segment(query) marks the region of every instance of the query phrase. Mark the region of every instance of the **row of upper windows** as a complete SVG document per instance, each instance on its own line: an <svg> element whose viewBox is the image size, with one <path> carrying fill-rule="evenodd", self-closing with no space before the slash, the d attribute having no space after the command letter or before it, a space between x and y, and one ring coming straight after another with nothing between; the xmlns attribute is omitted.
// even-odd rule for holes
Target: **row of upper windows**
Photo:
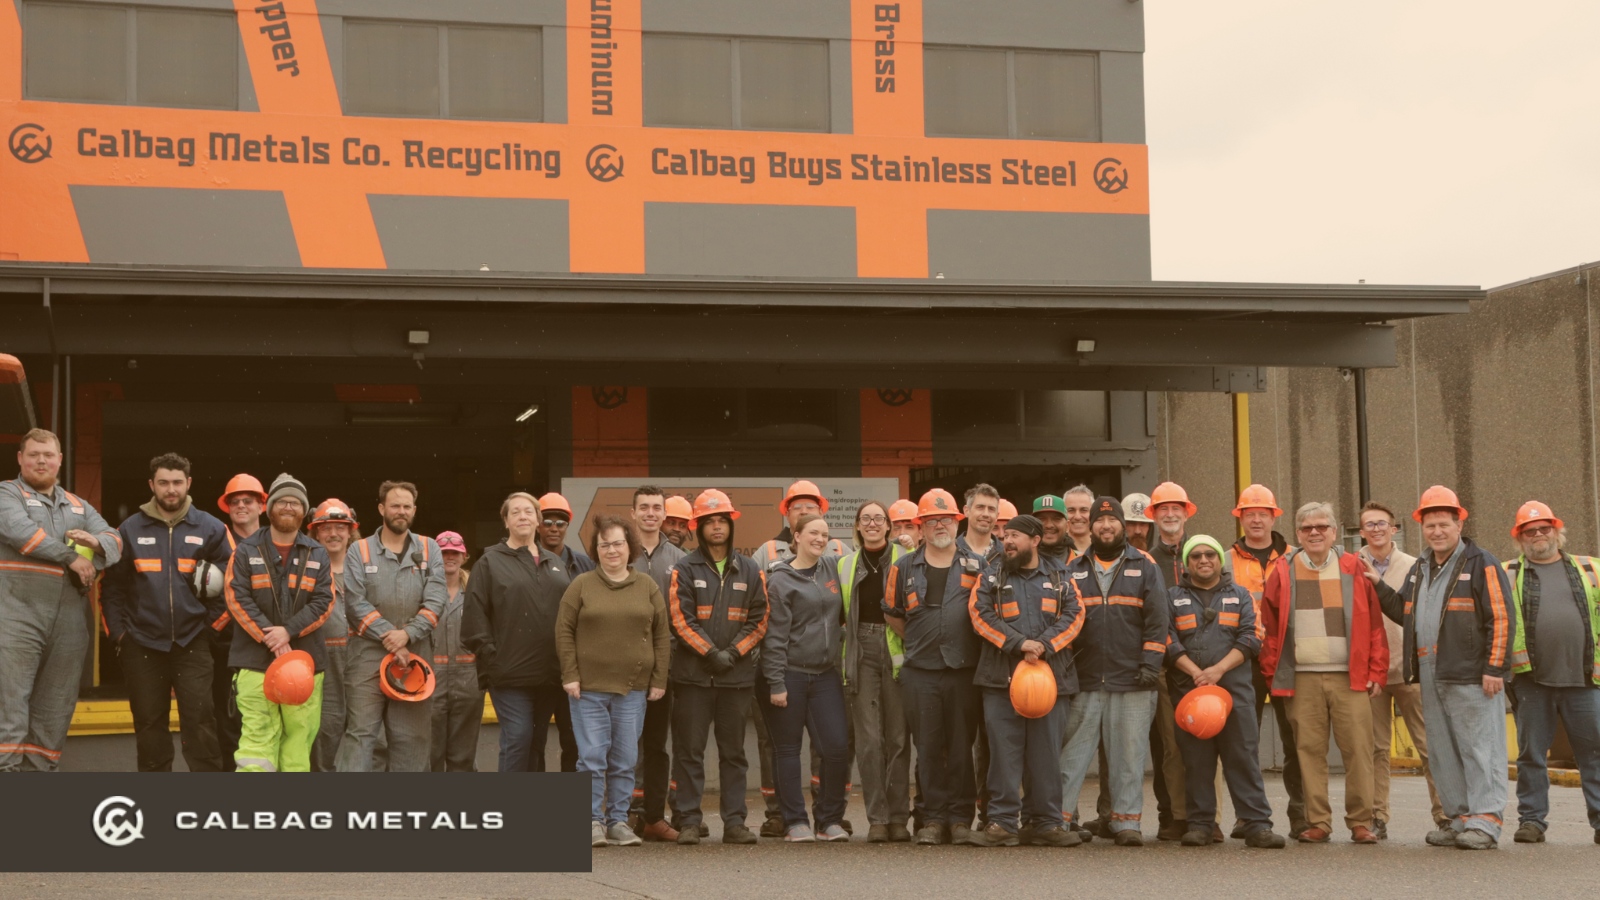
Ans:
<svg viewBox="0 0 1600 900"><path fill-rule="evenodd" d="M32 99L216 109L240 108L240 45L235 16L225 12L29 2L25 6L25 92ZM355 115L530 121L544 120L543 36L539 28L441 25L346 19L342 24L343 108ZM645 34L643 41L643 113L646 126L827 132L832 130L830 45L821 41ZM925 125L927 135L1099 141L1098 58L1094 53L929 46L923 50Z"/></svg>

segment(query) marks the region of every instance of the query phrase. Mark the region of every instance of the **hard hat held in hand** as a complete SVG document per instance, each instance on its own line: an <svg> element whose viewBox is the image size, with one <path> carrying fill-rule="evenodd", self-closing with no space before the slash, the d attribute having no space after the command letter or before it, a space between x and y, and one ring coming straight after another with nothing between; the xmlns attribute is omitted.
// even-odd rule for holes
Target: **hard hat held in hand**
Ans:
<svg viewBox="0 0 1600 900"><path fill-rule="evenodd" d="M401 701L418 702L428 699L434 691L436 682L432 668L415 653L410 654L410 665L401 664L394 653L388 653L380 664L380 688L385 695L392 699Z"/></svg>
<svg viewBox="0 0 1600 900"><path fill-rule="evenodd" d="M1233 707L1233 698L1230 692L1217 685L1207 685L1195 688L1181 699L1176 707L1175 718L1178 726L1195 737L1203 740L1213 737L1221 732Z"/></svg>
<svg viewBox="0 0 1600 900"><path fill-rule="evenodd" d="M310 700L315 687L315 664L310 654L303 650L292 650L274 659L264 674L263 693L268 701L275 704L299 706Z"/></svg>
<svg viewBox="0 0 1600 900"><path fill-rule="evenodd" d="M226 574L223 569L206 560L198 560L190 576L189 586L194 596L202 600L215 599L222 596Z"/></svg>
<svg viewBox="0 0 1600 900"><path fill-rule="evenodd" d="M1057 684L1055 674L1049 665L1041 660L1024 660L1014 669L1009 688L1010 699L1018 715L1030 719L1042 718L1051 712L1057 700Z"/></svg>

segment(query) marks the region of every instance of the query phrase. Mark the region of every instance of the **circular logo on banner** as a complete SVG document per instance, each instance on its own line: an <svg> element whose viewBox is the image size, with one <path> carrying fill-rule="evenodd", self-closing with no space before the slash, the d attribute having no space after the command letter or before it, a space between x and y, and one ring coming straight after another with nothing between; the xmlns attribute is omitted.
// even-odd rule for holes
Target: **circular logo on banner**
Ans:
<svg viewBox="0 0 1600 900"><path fill-rule="evenodd" d="M97 837L104 843L113 847L122 847L142 838L143 818L142 812L132 800L124 796L113 796L105 799L96 808L93 815L93 827Z"/></svg>
<svg viewBox="0 0 1600 900"><path fill-rule="evenodd" d="M53 141L44 131L43 127L34 123L23 123L14 128L9 137L9 149L13 156L22 163L29 164L40 162L50 157Z"/></svg>
<svg viewBox="0 0 1600 900"><path fill-rule="evenodd" d="M592 399L599 408L607 410L617 409L628 402L628 387L608 386L594 386L592 390Z"/></svg>
<svg viewBox="0 0 1600 900"><path fill-rule="evenodd" d="M1112 158L1105 158L1096 164L1094 171L1094 180L1097 187L1103 192L1110 194L1118 193L1128 188L1129 176L1127 171L1119 159Z"/></svg>
<svg viewBox="0 0 1600 900"><path fill-rule="evenodd" d="M892 407L904 406L912 400L912 391L907 389L879 389L877 393L881 402Z"/></svg>
<svg viewBox="0 0 1600 900"><path fill-rule="evenodd" d="M586 168L590 175L599 182L612 182L623 175L623 158L614 146L607 144L598 144L589 151L586 158Z"/></svg>

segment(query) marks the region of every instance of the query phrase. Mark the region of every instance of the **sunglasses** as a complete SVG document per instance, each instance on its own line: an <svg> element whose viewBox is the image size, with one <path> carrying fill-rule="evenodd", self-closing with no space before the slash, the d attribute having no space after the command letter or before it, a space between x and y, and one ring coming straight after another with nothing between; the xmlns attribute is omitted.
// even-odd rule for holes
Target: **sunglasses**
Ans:
<svg viewBox="0 0 1600 900"><path fill-rule="evenodd" d="M1298 527L1300 531L1310 533L1321 533L1333 531L1333 526L1326 524L1317 524L1315 525L1306 525Z"/></svg>
<svg viewBox="0 0 1600 900"><path fill-rule="evenodd" d="M1554 527L1546 525L1544 526L1530 526L1522 528L1521 535L1525 537L1542 537L1550 534L1554 532Z"/></svg>
<svg viewBox="0 0 1600 900"><path fill-rule="evenodd" d="M544 527L564 527L569 525L569 521L565 519L553 518L546 518L541 521Z"/></svg>

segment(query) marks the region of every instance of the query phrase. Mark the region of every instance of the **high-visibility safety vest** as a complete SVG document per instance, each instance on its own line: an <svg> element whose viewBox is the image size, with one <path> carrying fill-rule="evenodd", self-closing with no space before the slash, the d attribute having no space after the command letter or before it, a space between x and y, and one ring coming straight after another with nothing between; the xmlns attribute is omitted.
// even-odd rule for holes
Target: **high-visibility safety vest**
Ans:
<svg viewBox="0 0 1600 900"><path fill-rule="evenodd" d="M1600 568L1596 558L1570 555L1562 552L1562 561L1576 570L1583 586L1590 623L1589 646L1592 651L1590 681L1600 687ZM1527 620L1527 611L1524 605L1524 580L1528 563L1524 557L1503 564L1513 581L1513 599L1517 612L1511 657L1512 673L1531 673L1533 667L1526 645L1525 624Z"/></svg>
<svg viewBox="0 0 1600 900"><path fill-rule="evenodd" d="M845 622L849 622L856 569L863 551L858 550L841 558L839 572ZM886 628L887 643L891 657L893 673L897 678L905 659L904 639L891 628ZM896 542L890 542L891 554L890 559L891 565L910 553ZM849 643L852 638L851 629L846 627L841 654L841 665L848 656Z"/></svg>

